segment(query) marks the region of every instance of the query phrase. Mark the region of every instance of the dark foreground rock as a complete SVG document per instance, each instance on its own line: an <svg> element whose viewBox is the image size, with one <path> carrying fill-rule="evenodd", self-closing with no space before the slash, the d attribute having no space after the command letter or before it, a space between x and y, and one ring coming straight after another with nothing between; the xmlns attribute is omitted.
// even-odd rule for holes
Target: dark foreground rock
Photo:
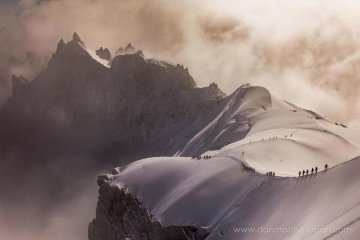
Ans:
<svg viewBox="0 0 360 240"><path fill-rule="evenodd" d="M153 217L147 208L129 191L123 187L112 183L110 177L104 175L99 177L98 181L99 187L100 185L98 202L96 212L96 217L89 225L88 236L90 240L126 240L124 239L138 240L204 240L208 235L205 229L192 226L169 226L165 227L161 226L160 222L153 218Z"/></svg>

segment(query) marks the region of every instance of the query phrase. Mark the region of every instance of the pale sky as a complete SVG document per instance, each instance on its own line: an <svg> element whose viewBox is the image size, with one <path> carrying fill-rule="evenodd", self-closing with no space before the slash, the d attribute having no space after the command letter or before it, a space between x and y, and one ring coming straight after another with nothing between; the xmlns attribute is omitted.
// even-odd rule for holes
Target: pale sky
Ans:
<svg viewBox="0 0 360 240"><path fill-rule="evenodd" d="M189 1L145 0L76 0L68 0L44 1L40 4L34 4L35 0L22 0L19 4L2 9L0 3L0 26L4 29L0 36L0 52L12 53L22 56L28 49L42 56L50 56L61 37L68 41L76 30L90 48L107 47L114 53L117 48L131 42L145 53L146 57L152 57L182 64L187 67L199 86L207 85L211 82L216 82L225 92L230 93L242 84L249 82L254 85L265 86L278 97L318 112L332 119L355 126L360 115L358 90L360 86L360 23L357 16L360 11L360 2L347 0L226 0Z"/></svg>

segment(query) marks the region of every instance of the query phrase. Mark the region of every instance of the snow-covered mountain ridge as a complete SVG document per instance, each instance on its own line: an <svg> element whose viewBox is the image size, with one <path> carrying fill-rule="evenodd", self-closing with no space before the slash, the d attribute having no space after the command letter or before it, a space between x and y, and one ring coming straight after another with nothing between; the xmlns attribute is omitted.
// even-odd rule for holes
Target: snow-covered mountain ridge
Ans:
<svg viewBox="0 0 360 240"><path fill-rule="evenodd" d="M280 100L273 96L265 89L261 87L253 87L245 84L226 99L227 103L223 109L217 110L217 116L205 124L203 128L175 154L181 156L196 156L202 154L206 155L230 157L248 164L259 172L264 173L271 171L282 176L297 176L299 171L310 169L316 166L321 169L326 163L331 167L350 160L360 155L360 131L352 130L341 124L329 120L314 112L300 108L295 105Z"/></svg>
<svg viewBox="0 0 360 240"><path fill-rule="evenodd" d="M22 204L16 207L18 212L33 208L32 218L37 218L46 204L50 210L64 192L68 196L75 195L86 177L111 165L121 165L146 157L150 157L116 169L113 174L102 176L100 182L101 187L97 216L90 226L89 234L90 240L121 239L132 236L150 240L170 239L237 239L240 235L232 230L235 226L283 226L287 223L296 226L353 227L355 233L359 231L357 218L358 182L357 176L360 132L348 129L345 125L333 122L317 114L278 99L262 87L243 85L227 98L215 84L199 89L188 70L182 66L147 58L130 44L113 57L104 47L95 52L89 49L76 33L71 42L60 41L56 50L45 69L32 81L19 77L13 76L13 94L0 110L0 186L6 194L0 195L0 202L6 204L22 199ZM343 236L336 233L306 236L310 239L328 239ZM297 178L298 171L314 168L319 167L319 173ZM266 237L242 233L241 238L279 239L279 237ZM285 239L305 239L304 235L286 234ZM13 212L7 211L3 218L12 223ZM264 174L270 171L275 172L277 177L269 177ZM31 197L34 192L41 197L41 201ZM322 173L325 164L329 165L331 169ZM280 210L285 205L286 215ZM348 239L356 239L351 234Z"/></svg>
<svg viewBox="0 0 360 240"><path fill-rule="evenodd" d="M360 162L360 132L348 128L344 125L329 120L318 114L280 100L273 96L265 88L243 85L231 95L221 101L203 121L194 123L179 136L172 140L171 150L174 156L143 159L115 169L112 174L105 175L101 183L114 188L125 189L135 195L154 217L163 227L176 226L190 226L207 230L208 234L207 239L343 239L356 239L360 230L359 207L360 179L358 173ZM104 218L100 222L98 216L101 211L89 226L99 235L89 232L89 239L94 240L103 240L103 224L110 220ZM297 173L304 170L310 170L309 174L299 177ZM117 231L117 227L109 227L107 233ZM274 172L277 177L264 175L269 171ZM181 239L197 239L185 234ZM187 134L195 136L188 141L184 138ZM324 170L325 163L332 169ZM107 199L116 204L118 199ZM316 168L320 169L317 173L310 171ZM263 232L258 229L265 229L270 232Z"/></svg>
<svg viewBox="0 0 360 240"><path fill-rule="evenodd" d="M110 175L106 175L105 185L113 188L126 189L137 197L140 203L147 208L156 220L160 222L163 227L176 226L192 226L205 229L209 235L206 239L308 239L312 240L327 239L339 239L356 240L360 231L359 206L360 182L358 171L360 167L360 157L327 171L302 177L283 178L267 176L247 170L237 161L227 157L215 157L210 159L194 160L190 158L154 158L141 160L123 168L119 168ZM99 221L98 216L105 212L112 213L112 209L103 209L97 212L97 218L91 223L92 229L104 230L102 224L110 219ZM117 228L113 226L106 230L107 234L115 233ZM96 237L89 233L89 239L104 239L101 234ZM122 199L106 198L114 204ZM197 239L184 237L178 239Z"/></svg>

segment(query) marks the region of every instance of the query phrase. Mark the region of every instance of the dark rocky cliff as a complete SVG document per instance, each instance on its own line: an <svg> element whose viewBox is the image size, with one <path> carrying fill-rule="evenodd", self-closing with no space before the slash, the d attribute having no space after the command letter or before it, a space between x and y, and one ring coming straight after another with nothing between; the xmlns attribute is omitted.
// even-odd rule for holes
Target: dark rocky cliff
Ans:
<svg viewBox="0 0 360 240"><path fill-rule="evenodd" d="M100 188L98 202L96 212L96 217L89 225L89 229L88 234L89 240L125 240L129 239L136 240L204 240L208 235L205 229L192 226L169 226L165 227L161 226L160 222L153 218L147 208L130 192L125 188L111 183L111 177L104 175L99 177L98 182Z"/></svg>

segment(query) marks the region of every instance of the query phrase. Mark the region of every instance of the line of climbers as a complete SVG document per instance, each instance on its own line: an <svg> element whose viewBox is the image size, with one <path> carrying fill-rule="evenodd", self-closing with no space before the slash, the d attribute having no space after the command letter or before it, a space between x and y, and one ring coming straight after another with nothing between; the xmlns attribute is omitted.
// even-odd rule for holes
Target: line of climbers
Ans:
<svg viewBox="0 0 360 240"><path fill-rule="evenodd" d="M205 156L192 156L192 159L196 159L199 160L203 158L204 159L209 159L212 157L208 155L203 155Z"/></svg>
<svg viewBox="0 0 360 240"><path fill-rule="evenodd" d="M271 136L267 139L268 138L263 138L262 137L261 142L269 140L274 140L278 139L278 136L271 137ZM284 135L284 138L293 137L294 135L294 133L289 134L291 135ZM260 140L256 141L256 139L254 142L250 140L249 143L250 144L258 142L260 142Z"/></svg>
<svg viewBox="0 0 360 240"><path fill-rule="evenodd" d="M275 176L275 172L269 171L271 172L268 172L267 171L266 176Z"/></svg>
<svg viewBox="0 0 360 240"><path fill-rule="evenodd" d="M318 167L316 165L316 167L311 169L311 173L307 168L306 172L304 169L303 171L299 171L299 177L302 176L308 175L310 172L310 174L314 174L314 171L316 175L318 171ZM328 164L325 164L324 168L325 172L328 168Z"/></svg>

